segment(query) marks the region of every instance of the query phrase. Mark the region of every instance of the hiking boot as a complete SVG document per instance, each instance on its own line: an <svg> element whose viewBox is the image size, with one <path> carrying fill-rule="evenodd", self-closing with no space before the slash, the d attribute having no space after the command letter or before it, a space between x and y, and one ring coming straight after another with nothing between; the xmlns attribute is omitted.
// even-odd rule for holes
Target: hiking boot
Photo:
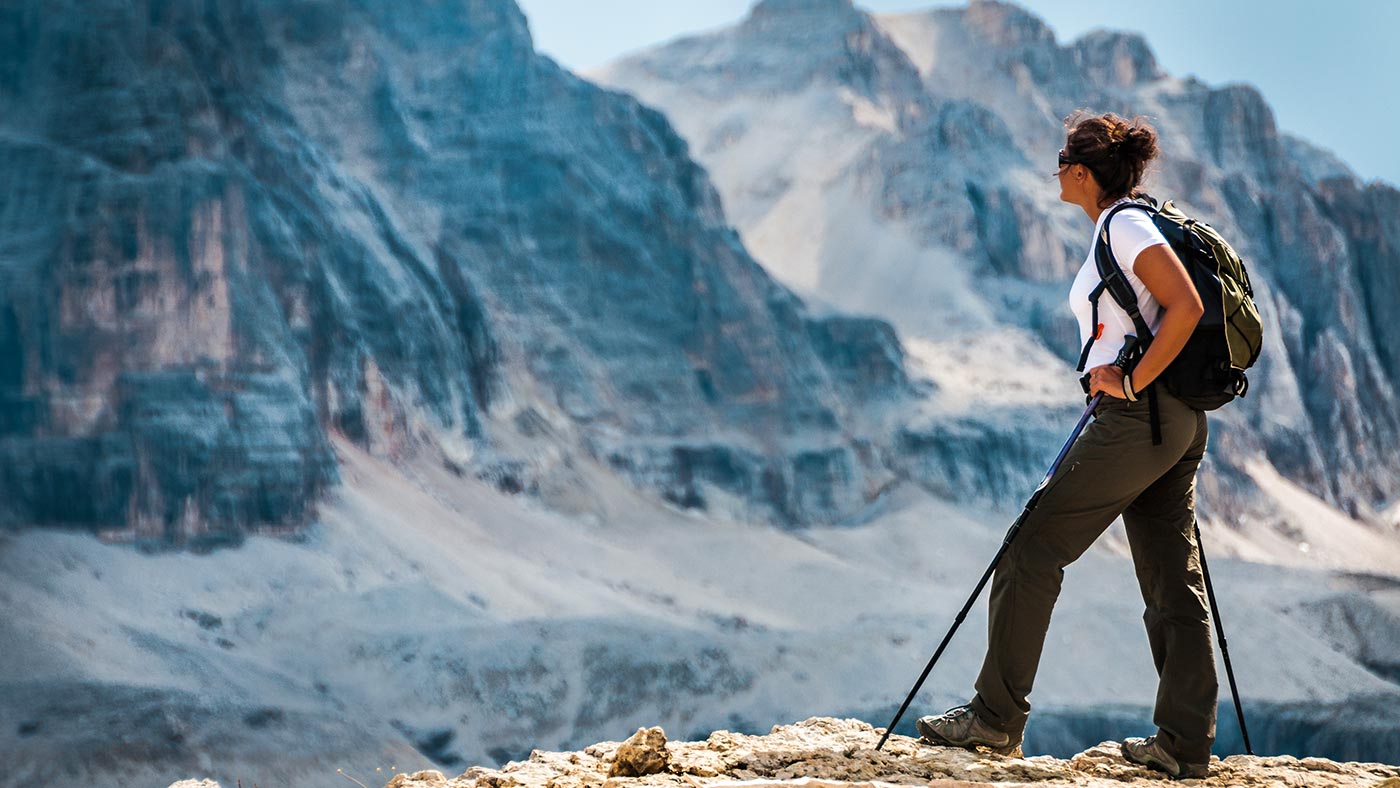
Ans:
<svg viewBox="0 0 1400 788"><path fill-rule="evenodd" d="M996 730L983 721L968 704L948 710L943 715L922 717L916 721L916 728L925 742L936 745L970 748L984 747L1000 754L1016 757L1022 757L1020 737Z"/></svg>
<svg viewBox="0 0 1400 788"><path fill-rule="evenodd" d="M1204 778L1208 776L1209 768L1208 763L1200 763L1194 764L1181 762L1167 751L1156 739L1155 735L1145 739L1139 738L1131 738L1124 741L1120 748L1125 759L1133 763L1166 773L1176 779L1189 779Z"/></svg>

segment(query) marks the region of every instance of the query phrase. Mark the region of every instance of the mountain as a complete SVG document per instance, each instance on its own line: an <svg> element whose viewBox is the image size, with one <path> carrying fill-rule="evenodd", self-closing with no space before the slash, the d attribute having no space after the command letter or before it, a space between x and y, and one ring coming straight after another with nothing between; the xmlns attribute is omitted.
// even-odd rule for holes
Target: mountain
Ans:
<svg viewBox="0 0 1400 788"><path fill-rule="evenodd" d="M1079 108L1146 116L1160 130L1162 153L1145 186L1219 228L1245 256L1265 316L1266 345L1248 398L1219 412L1213 471L1204 476L1209 519L1243 528L1249 520L1286 520L1249 479L1257 460L1362 521L1381 526L1381 513L1400 496L1400 400L1393 314L1400 305L1396 264L1400 195L1390 184L1363 182L1327 152L1280 131L1264 98L1248 84L1213 86L1165 74L1141 36L1100 30L1063 44L1043 21L1013 4L975 0L967 6L898 14L868 14L846 2L760 2L736 25L634 53L589 75L666 112L711 174L747 245L775 276L814 300L892 320L915 356L932 353L933 380L965 376L965 368L946 368L947 348L968 347L987 364L1018 370L1040 365L1045 350L1072 364L1078 339L1063 295L1086 252L1087 222L1076 208L1059 202L1047 177L1065 136L1061 120Z"/></svg>
<svg viewBox="0 0 1400 788"><path fill-rule="evenodd" d="M754 263L726 222L709 180L659 113L580 80L534 53L524 17L511 2L438 3L408 11L388 2L103 2L22 3L6 12L0 152L7 174L0 223L0 377L3 522L108 531L146 543L217 544L259 527L294 526L314 521L316 500L338 480L328 434L395 455L427 445L509 488L535 490L567 474L570 455L585 454L687 506L705 506L704 484L732 493L782 522L830 521L860 508L890 475L862 448L855 410L908 393L900 348L889 328L875 321L813 314Z"/></svg>

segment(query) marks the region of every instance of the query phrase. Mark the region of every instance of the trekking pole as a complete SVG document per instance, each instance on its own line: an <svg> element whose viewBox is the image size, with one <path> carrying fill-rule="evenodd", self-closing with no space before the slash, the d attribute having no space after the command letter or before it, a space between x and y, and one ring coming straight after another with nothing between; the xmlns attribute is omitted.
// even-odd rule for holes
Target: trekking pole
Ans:
<svg viewBox="0 0 1400 788"><path fill-rule="evenodd" d="M1248 755L1254 755L1248 734L1242 705L1229 656L1227 641L1210 577L1204 552L1199 524L1193 518L1193 522L1205 585L1218 640L1220 644L1229 684L1243 738L1243 742Z"/></svg>
<svg viewBox="0 0 1400 788"><path fill-rule="evenodd" d="M1045 476L1018 517L1007 532L998 551L982 576L972 594L955 618L954 622L885 731L875 749L880 751L948 645L1010 546L1029 514L1035 509L1048 485L1084 428L1096 408L1104 396L1102 392L1092 397L1069 438L1065 443ZM1123 370L1135 359L1133 355L1137 345L1136 337L1129 335L1115 362Z"/></svg>

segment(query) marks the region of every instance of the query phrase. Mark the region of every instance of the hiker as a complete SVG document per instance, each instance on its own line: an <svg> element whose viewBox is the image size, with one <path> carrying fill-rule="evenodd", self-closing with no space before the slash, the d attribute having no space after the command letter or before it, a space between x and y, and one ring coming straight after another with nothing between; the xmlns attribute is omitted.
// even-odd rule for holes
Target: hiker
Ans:
<svg viewBox="0 0 1400 788"><path fill-rule="evenodd" d="M1114 213L1107 231L1113 256L1137 295L1140 311L1153 333L1152 343L1128 376L1113 362L1127 335L1136 334L1129 315L1104 293L1095 310L1088 297L1100 282L1093 244L1070 290L1070 306L1078 320L1091 394L1106 394L994 573L990 600L987 650L971 703L916 721L920 734L931 743L985 748L1018 755L1030 707L1028 701L1054 605L1060 591L1064 568L1080 556L1122 514L1146 610L1144 618L1159 683L1154 712L1155 736L1123 742L1125 758L1179 777L1205 776L1215 732L1217 682L1206 595L1194 529L1195 476L1207 444L1207 417L1153 382L1182 349L1204 311L1201 300L1176 254L1145 211L1131 208ZM1057 177L1061 200L1078 205L1095 224L1095 240L1111 207L1134 197L1145 170L1157 153L1156 131L1145 122L1109 115L1080 114L1068 118L1066 145L1059 153Z"/></svg>

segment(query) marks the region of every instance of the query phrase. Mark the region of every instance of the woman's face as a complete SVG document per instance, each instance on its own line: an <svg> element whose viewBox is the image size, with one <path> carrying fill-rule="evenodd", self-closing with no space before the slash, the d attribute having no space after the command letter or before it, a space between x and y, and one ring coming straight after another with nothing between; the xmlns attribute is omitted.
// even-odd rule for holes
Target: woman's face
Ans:
<svg viewBox="0 0 1400 788"><path fill-rule="evenodd" d="M1085 171L1088 169L1067 155L1066 148L1059 150L1057 178L1060 188L1059 199L1065 202L1076 203L1080 202L1085 184Z"/></svg>

